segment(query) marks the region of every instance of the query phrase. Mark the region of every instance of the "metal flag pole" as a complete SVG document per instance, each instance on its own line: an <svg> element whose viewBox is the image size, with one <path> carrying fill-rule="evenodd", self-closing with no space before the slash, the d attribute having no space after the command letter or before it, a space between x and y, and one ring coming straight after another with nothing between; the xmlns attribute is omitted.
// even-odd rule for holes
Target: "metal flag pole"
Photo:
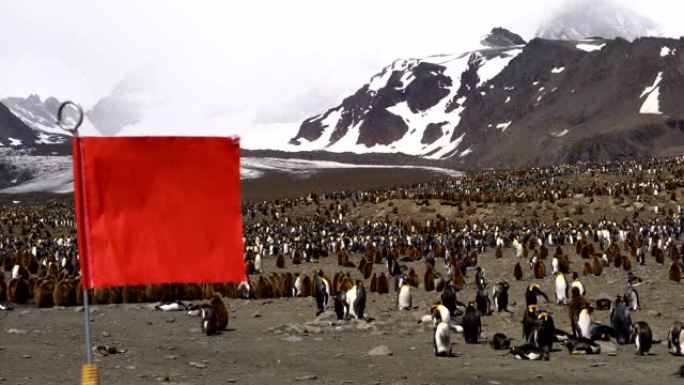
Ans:
<svg viewBox="0 0 684 385"><path fill-rule="evenodd" d="M99 385L99 375L97 366L93 364L92 338L90 322L90 317L89 294L88 289L83 288L84 319L86 342L87 349L86 352L86 364L82 366L81 377L81 385ZM64 101L59 108L57 118L57 124L63 129L72 133L75 139L78 137L78 129L82 123L84 118L84 114L82 108L77 103L70 101ZM64 109L70 105L78 113L76 121L72 127L69 127L64 118ZM78 182L74 180L75 185ZM76 157L76 154L71 155Z"/></svg>

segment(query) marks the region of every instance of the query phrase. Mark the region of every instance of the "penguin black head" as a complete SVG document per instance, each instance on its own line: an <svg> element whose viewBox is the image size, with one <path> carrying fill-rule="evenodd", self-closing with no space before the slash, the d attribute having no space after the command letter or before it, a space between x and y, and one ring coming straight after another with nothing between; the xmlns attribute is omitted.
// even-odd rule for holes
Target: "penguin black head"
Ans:
<svg viewBox="0 0 684 385"><path fill-rule="evenodd" d="M572 286L571 292L572 298L576 298L581 296L580 290L579 287L575 286L573 288Z"/></svg>
<svg viewBox="0 0 684 385"><path fill-rule="evenodd" d="M578 273L577 272L573 272L572 274L572 278L573 280L577 280L579 277Z"/></svg>

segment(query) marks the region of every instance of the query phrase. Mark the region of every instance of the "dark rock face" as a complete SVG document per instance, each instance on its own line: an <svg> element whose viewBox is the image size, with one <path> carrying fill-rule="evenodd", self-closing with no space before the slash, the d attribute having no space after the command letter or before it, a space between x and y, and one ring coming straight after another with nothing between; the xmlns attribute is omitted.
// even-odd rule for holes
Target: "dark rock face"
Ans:
<svg viewBox="0 0 684 385"><path fill-rule="evenodd" d="M526 43L524 39L518 35L504 28L496 27L481 41L481 44L486 46L495 48L515 46L518 45L525 45Z"/></svg>
<svg viewBox="0 0 684 385"><path fill-rule="evenodd" d="M414 112L427 110L437 104L442 98L446 97L449 93L448 87L452 86L452 79L443 75L444 67L436 64L421 62L413 72L415 78L406 89L406 98L409 108Z"/></svg>
<svg viewBox="0 0 684 385"><path fill-rule="evenodd" d="M443 122L438 124L432 123L428 124L421 139L421 144L430 144L434 142L442 136L443 132L442 128L447 122Z"/></svg>
<svg viewBox="0 0 684 385"><path fill-rule="evenodd" d="M38 138L35 132L11 112L4 104L0 103L0 142L2 145L7 147L12 146L12 141L10 138L21 141L22 146L33 146Z"/></svg>

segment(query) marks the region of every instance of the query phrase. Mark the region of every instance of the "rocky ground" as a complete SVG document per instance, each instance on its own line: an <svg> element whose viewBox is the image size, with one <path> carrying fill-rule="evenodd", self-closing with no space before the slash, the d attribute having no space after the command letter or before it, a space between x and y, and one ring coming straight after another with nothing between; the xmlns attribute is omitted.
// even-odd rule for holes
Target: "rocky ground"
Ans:
<svg viewBox="0 0 684 385"><path fill-rule="evenodd" d="M198 319L179 312L155 312L149 304L95 306L92 312L92 326L95 346L117 348L114 354L95 353L103 384L145 384L154 383L209 384L239 383L248 384L294 383L349 384L444 384L459 381L474 384L551 383L623 384L628 383L670 383L676 379L671 375L684 361L668 354L665 343L654 346L651 356L635 356L633 344L617 347L617 356L608 355L610 346L597 356L571 356L559 345L548 362L520 361L491 349L488 344L466 345L460 335L453 335L455 358L435 358L431 350L431 326L417 323L421 316L428 314L430 304L438 298L438 294L425 292L421 287L413 291L415 308L410 311L397 311L395 292L386 295L370 294L367 313L374 321L336 321L332 311L315 318L313 298L265 300L229 300L230 322L228 331L213 337L202 336ZM10 384L63 384L76 382L85 356L82 308L44 309L24 307L4 314L0 324L0 380ZM672 321L684 319L681 286L667 280L665 267L652 262L633 271L646 281L639 289L644 309L633 314L633 321L646 321L663 340ZM512 250L507 250L503 259L496 260L490 251L481 257L490 283L506 278L511 284L512 313L495 314L484 319L486 337L501 331L521 343L521 325L525 286L536 280L553 300L552 279L535 280L526 268L523 281L516 282L510 277L515 258ZM591 299L602 293L613 295L626 279L625 271L608 268L601 277L583 277ZM549 303L542 306L553 312L558 327L570 331L566 308ZM331 258L298 270L304 271L319 267L331 275L340 269ZM458 298L463 301L475 299L474 274L469 274L467 287ZM596 320L608 323L608 311L596 311ZM409 263L421 274L421 262ZM579 258L574 258L573 268L579 268ZM373 270L378 271L385 268L377 264ZM276 268L268 263L267 272Z"/></svg>

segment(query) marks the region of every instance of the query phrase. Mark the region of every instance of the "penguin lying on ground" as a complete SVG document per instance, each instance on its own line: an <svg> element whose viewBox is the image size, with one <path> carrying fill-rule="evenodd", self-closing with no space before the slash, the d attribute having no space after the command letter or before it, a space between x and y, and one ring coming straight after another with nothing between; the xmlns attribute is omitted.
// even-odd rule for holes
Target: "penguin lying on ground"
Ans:
<svg viewBox="0 0 684 385"><path fill-rule="evenodd" d="M184 311L189 310L189 306L178 300L179 301L169 302L161 302L156 305L155 304L154 310L161 311Z"/></svg>
<svg viewBox="0 0 684 385"><path fill-rule="evenodd" d="M510 350L510 354L512 354L516 359L527 360L548 360L549 356L544 354L539 348L534 346L530 344L524 344L526 345L512 347Z"/></svg>
<svg viewBox="0 0 684 385"><path fill-rule="evenodd" d="M569 353L573 355L586 354L600 354L600 345L599 345L590 339L581 337L575 337L573 336L564 342L563 345L567 348Z"/></svg>

